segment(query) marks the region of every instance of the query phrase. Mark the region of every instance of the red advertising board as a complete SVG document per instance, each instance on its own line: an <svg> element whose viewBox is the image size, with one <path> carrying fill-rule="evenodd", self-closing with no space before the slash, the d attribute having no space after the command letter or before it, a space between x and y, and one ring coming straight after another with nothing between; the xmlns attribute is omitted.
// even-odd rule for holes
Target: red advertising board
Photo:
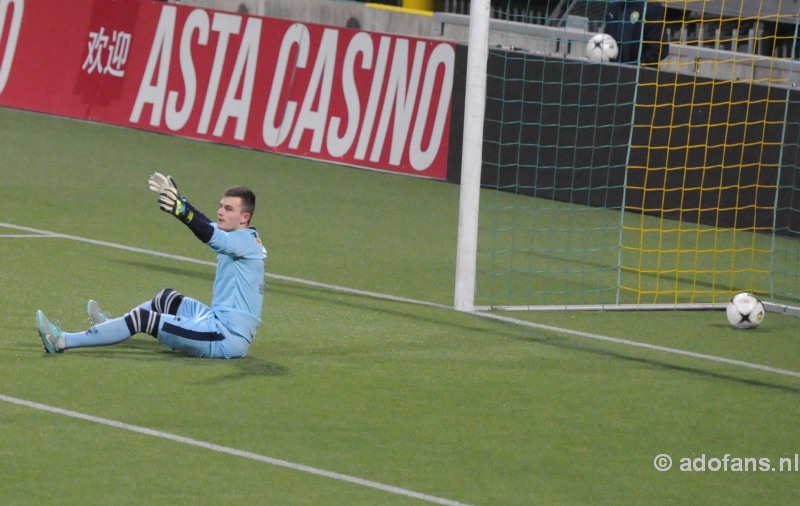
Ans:
<svg viewBox="0 0 800 506"><path fill-rule="evenodd" d="M216 11L147 0L0 0L0 106L19 108L362 167L444 179L446 175L451 98L456 48L451 43Z"/></svg>

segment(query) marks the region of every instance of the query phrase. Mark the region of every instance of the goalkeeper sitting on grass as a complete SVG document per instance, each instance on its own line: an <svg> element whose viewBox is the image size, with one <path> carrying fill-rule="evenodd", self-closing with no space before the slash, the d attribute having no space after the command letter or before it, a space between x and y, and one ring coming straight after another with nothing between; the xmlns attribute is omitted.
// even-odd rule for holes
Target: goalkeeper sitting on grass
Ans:
<svg viewBox="0 0 800 506"><path fill-rule="evenodd" d="M245 355L259 325L263 301L265 250L257 232L249 226L255 205L255 194L245 187L228 188L223 194L217 214L217 223L213 223L189 203L178 191L173 179L155 172L148 179L149 189L156 192L160 209L174 216L187 226L195 236L217 254L217 266L211 307L167 287L153 298L118 318L111 319L92 299L87 304L88 315L94 326L84 332L68 333L49 321L41 310L37 311L38 331L47 353L59 353L71 348L112 345L123 341L137 333L148 333L173 350L180 351L196 357L217 358L237 358Z"/></svg>

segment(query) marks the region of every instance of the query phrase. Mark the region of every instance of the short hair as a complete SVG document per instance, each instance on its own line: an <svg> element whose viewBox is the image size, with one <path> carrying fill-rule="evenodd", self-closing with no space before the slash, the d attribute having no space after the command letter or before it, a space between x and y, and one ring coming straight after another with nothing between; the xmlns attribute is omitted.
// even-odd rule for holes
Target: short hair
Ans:
<svg viewBox="0 0 800 506"><path fill-rule="evenodd" d="M237 197L241 199L242 205L242 213L250 213L251 219L255 210L256 197L253 191L248 188L240 186L234 186L236 187L231 187L225 190L223 194L224 197Z"/></svg>

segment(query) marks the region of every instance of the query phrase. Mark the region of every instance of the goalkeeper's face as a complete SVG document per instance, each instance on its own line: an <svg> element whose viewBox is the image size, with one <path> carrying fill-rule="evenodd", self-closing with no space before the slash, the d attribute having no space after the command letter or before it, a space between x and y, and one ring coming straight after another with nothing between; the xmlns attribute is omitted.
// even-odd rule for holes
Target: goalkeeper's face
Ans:
<svg viewBox="0 0 800 506"><path fill-rule="evenodd" d="M242 211L242 199L239 197L230 197L224 196L220 201L217 216L217 224L219 229L228 232L246 228L249 226L251 214Z"/></svg>

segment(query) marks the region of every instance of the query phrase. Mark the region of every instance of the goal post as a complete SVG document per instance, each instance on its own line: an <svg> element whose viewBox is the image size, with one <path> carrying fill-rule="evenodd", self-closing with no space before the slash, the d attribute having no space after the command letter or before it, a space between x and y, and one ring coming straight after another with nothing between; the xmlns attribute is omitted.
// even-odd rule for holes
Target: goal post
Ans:
<svg viewBox="0 0 800 506"><path fill-rule="evenodd" d="M567 0L490 2L473 0L471 4L456 274L455 308L466 311L478 309L700 309L722 307L736 291L753 291L772 309L800 305L800 122L800 64L797 45L799 6L792 0L698 0L662 1L660 15L648 18L651 2L642 11L624 10L624 21L664 37L659 41L635 41L637 62L602 61L587 57L586 44L597 33L612 33L607 0ZM616 40L622 57L624 43Z"/></svg>
<svg viewBox="0 0 800 506"><path fill-rule="evenodd" d="M462 168L461 172L456 275L454 303L456 309L462 311L472 311L474 307L480 195L480 185L482 158L482 142L468 142L466 141L483 139L484 112L486 99L486 89L490 0L472 0L471 5L465 100L464 139L462 151Z"/></svg>

